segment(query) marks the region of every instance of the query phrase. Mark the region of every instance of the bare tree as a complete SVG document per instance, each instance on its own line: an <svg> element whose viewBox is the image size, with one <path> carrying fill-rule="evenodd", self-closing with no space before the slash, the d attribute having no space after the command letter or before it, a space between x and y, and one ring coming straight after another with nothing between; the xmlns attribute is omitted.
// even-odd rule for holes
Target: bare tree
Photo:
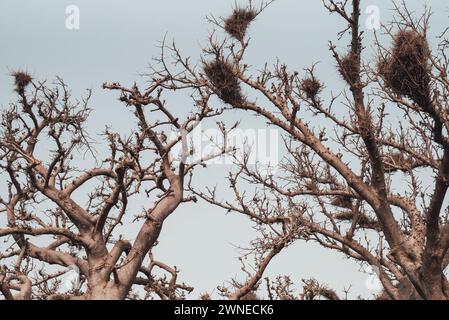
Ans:
<svg viewBox="0 0 449 320"><path fill-rule="evenodd" d="M338 36L339 41L349 43L347 52L340 52L332 41L329 48L339 74L346 85L345 90L338 95L327 93L331 83L324 83L318 78L315 65L302 72L292 71L285 65L278 63L272 68L266 66L258 73L244 57L249 44L247 28L267 5L236 7L228 18L209 18L216 29L223 29L229 36L219 41L215 30L204 50L202 70L188 78L190 87L201 87L214 93L226 106L226 110L242 110L256 115L283 132L287 154L276 174L261 174L257 167L248 165L247 156L229 175L229 184L236 200L222 199L217 188L199 189L191 187L195 194L210 203L230 211L245 215L253 221L261 236L252 242L247 254L255 258L252 272L247 266L242 269L249 275L245 284L234 282L231 288L222 288L222 295L232 299L242 299L259 289L264 272L271 260L285 248L298 241L313 241L325 248L337 251L362 264L371 266L377 273L385 291L378 298L387 299L449 299L449 284L444 273L449 261L449 233L448 208L445 199L449 185L449 113L448 46L447 31L442 30L438 47L432 48L428 41L430 12L417 16L409 11L404 3L395 6L395 19L376 34L377 62L364 48L361 26L361 0L322 2L329 12L342 18L348 26ZM320 285L314 280L304 280L304 294L292 293L290 278L282 278L267 283L269 298L313 299L317 298L338 299L334 291ZM187 87L186 78L172 81L171 89ZM175 45L166 49L173 52L177 62L184 61ZM160 75L173 74L167 67ZM252 194L247 185L258 186Z"/></svg>
<svg viewBox="0 0 449 320"><path fill-rule="evenodd" d="M179 299L194 289L190 286L176 282L179 270L155 259L150 251L156 244L165 219L172 214L181 203L197 200L185 192L185 178L203 159L186 165L184 159L191 151L185 142L185 135L192 130L204 119L221 113L220 109L210 109L207 103L209 95L200 88L193 97L195 107L183 120L171 111L163 99L164 90L160 85L170 78L153 79L144 91L135 86L128 88L116 83L104 84L104 88L120 92L120 100L133 111L138 124L135 131L124 137L107 129L104 134L111 154L99 161L86 128L90 110L89 100L91 91L80 101L73 101L65 83L59 78L54 85L33 80L26 72L13 73L18 100L3 112L0 146L0 163L3 186L0 202L1 218L0 238L2 242L0 278L0 291L6 299L125 299L142 298ZM129 212L128 203L140 194L146 195L148 205L144 212ZM80 278L67 286L63 277L72 270L80 272ZM137 234L129 234L129 228L124 232L119 230L122 224L139 225ZM171 150L178 144L183 144L178 158ZM92 168L82 167L83 159L93 164ZM169 132L179 133L168 137Z"/></svg>
<svg viewBox="0 0 449 320"><path fill-rule="evenodd" d="M192 66L175 45L162 44L163 52L150 77L152 83L143 91L135 85L128 88L117 83L105 84L104 88L119 91L121 101L132 109L138 122L137 130L126 138L105 130L111 154L92 169L76 168L71 158L93 149L85 128L89 110L88 98L73 103L62 79L54 90L21 72L14 74L18 99L3 116L0 146L2 175L7 177L6 191L0 202L6 217L0 236L11 246L0 254L0 260L10 262L0 269L0 292L8 299L51 299L141 298L143 293L132 289L142 286L144 297L181 298L193 288L177 282L178 270L154 259L151 249L156 245L164 221L181 203L199 198L216 206L248 217L260 235L244 253L242 270L248 276L244 282L232 281L230 287L218 287L222 296L229 299L256 299L264 283L269 299L341 299L336 292L312 279L303 280L303 293L294 292L290 277L263 280L266 267L286 248L298 241L315 242L328 249L337 251L359 263L370 265L377 273L384 289L379 299L449 299L449 284L444 272L449 262L449 232L448 209L445 199L449 185L449 95L447 30L441 32L439 46L432 48L428 43L429 13L415 17L404 4L395 7L396 19L384 26L375 43L377 62L365 53L361 26L361 0L342 1L324 0L323 5L333 14L340 16L348 25L338 36L339 41L349 41L348 50L342 53L330 42L330 52L346 88L340 95L326 94L331 85L320 80L313 65L301 73L279 63L255 73L244 57L249 44L247 29L268 5L237 7L228 18L210 18L210 22L229 36L219 43L215 32L210 36L200 66ZM262 174L257 166L250 166L248 154L242 160L236 157L237 168L229 173L229 187L236 199L221 199L218 187L197 188L193 168L211 157L232 151L225 143L217 153L190 163L183 161L193 151L185 138L203 118L217 116L228 110L250 112L284 133L286 156L275 174ZM120 224L131 220L127 208L129 200L145 193L152 206L134 218L140 229L134 241L131 235L119 236ZM193 98L194 112L182 121L168 109L161 95L173 91L188 92ZM71 269L81 270L81 282L70 292L60 293L60 277ZM181 161L174 161L170 152L178 144L182 145ZM174 141L167 138L166 131L177 129L181 133ZM223 107L216 109L214 95L223 102ZM167 276L158 277L155 268L162 269ZM248 257L255 258L252 267L246 263ZM228 130L220 124L224 137ZM81 203L82 194L89 196Z"/></svg>

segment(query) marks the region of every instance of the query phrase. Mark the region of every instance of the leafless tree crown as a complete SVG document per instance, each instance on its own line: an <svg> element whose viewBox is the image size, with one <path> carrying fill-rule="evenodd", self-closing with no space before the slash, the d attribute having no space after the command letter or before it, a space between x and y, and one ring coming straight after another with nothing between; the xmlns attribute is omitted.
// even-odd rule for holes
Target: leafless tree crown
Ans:
<svg viewBox="0 0 449 320"><path fill-rule="evenodd" d="M90 169L76 167L80 156L95 154L86 129L90 108L90 91L81 101L73 101L64 82L59 78L54 86L36 81L24 72L13 73L18 100L3 112L0 146L0 167L6 183L0 202L0 237L9 247L0 253L0 260L9 262L0 268L0 291L6 299L119 299L157 296L162 299L178 299L194 289L177 281L177 269L155 259L152 254L165 220L183 202L200 200L249 218L260 235L243 251L242 268L247 278L244 282L231 281L230 285L219 287L219 294L228 299L256 299L262 289L270 299L342 299L336 292L312 279L303 279L301 292L295 292L291 278L264 279L264 274L271 261L286 248L299 241L318 243L376 271L384 289L378 299L449 299L449 283L444 272L449 262L449 226L446 196L449 186L449 127L448 30L442 30L435 48L429 44L429 11L420 16L409 11L405 3L395 6L395 19L375 35L376 61L366 52L361 25L361 0L342 1L324 0L323 4L329 12L342 18L348 26L338 36L338 42L349 41L345 53L330 41L329 49L345 88L339 95L332 93L332 85L319 79L316 65L297 73L280 62L255 73L244 55L250 45L248 29L270 3L234 8L229 18L209 18L215 29L222 29L226 37L219 42L216 31L210 36L200 63L193 66L174 45L162 44L162 54L155 65L146 89L114 83L105 84L104 88L118 92L121 100L133 113L138 123L136 130L124 138L108 129L104 133L111 153ZM219 152L190 164L172 159L170 151L178 144L182 144L183 152L192 153L182 134L171 141L165 133L174 129L188 134L205 118L218 117L229 109L255 114L283 133L287 152L276 174L263 174L246 160L238 162L227 178L234 199L221 199L218 186L197 187L193 169L206 160L235 150L224 145ZM172 112L162 96L173 91L185 92L192 97L192 112L182 119ZM67 267L77 267L81 274L80 284L70 292L60 293L61 276L68 271ZM132 216L127 207L138 195L146 195L148 204L144 212ZM139 228L137 235L120 235L117 230L122 223L131 219ZM80 201L79 193L92 188L85 200ZM222 101L222 107L214 107L215 97ZM229 130L220 122L221 131L225 136ZM246 257L253 257L254 263L250 266Z"/></svg>

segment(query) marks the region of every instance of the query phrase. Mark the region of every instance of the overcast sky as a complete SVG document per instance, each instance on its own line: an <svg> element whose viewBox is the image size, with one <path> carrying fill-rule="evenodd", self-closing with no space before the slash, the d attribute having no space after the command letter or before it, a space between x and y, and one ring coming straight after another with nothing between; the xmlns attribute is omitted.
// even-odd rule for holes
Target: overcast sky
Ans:
<svg viewBox="0 0 449 320"><path fill-rule="evenodd" d="M1 0L0 5L0 104L2 109L14 99L10 71L20 69L26 70L36 78L52 80L57 76L62 77L71 88L75 97L81 95L86 88L92 88L94 93L91 104L94 108L88 131L99 133L107 124L119 132L128 132L136 124L128 112L118 101L115 93L102 91L101 84L107 81L117 81L130 86L134 81L143 82L138 74L146 71L151 58L158 55L158 42L166 35L169 40L174 39L185 55L198 58L210 30L205 18L209 13L219 17L227 14L235 1L199 0L192 1L170 0L135 0L131 1L103 0L68 1L64 0ZM217 208L202 204L195 206L187 205L180 208L165 224L156 253L158 259L181 268L180 278L195 287L193 298L236 276L242 276L237 258L239 254L234 245L245 246L254 234L247 219L231 214L227 215ZM301 70L318 61L319 77L329 86L339 89L343 85L336 74L334 64L327 49L329 40L336 40L336 34L343 25L338 18L330 16L319 1L277 0L257 20L251 27L252 44L246 59L255 67L261 67L266 62L273 65L277 59L288 64L291 69ZM269 276L291 275L298 284L302 278L314 277L340 292L346 287L352 286L352 294L371 295L365 284L367 275L359 272L359 266L339 255L319 248L312 244L298 244L284 251L273 263L267 272ZM428 1L434 12L431 35L436 35L447 23L448 12L445 0ZM65 22L66 6L76 4L80 10L80 30L67 30ZM382 22L387 22L390 16L391 1L363 1L363 13L368 5L379 6ZM200 175L198 183L205 185L222 182L227 168L219 168L205 176ZM242 121L248 126L265 127L263 123L247 114L225 116ZM172 102L179 108L190 108L186 97L178 97ZM423 8L425 1L410 1L410 6L419 10ZM369 42L373 35L372 30L366 30L367 54L371 49ZM133 203L132 209L140 210L146 203ZM339 48L344 48L345 43L339 43Z"/></svg>

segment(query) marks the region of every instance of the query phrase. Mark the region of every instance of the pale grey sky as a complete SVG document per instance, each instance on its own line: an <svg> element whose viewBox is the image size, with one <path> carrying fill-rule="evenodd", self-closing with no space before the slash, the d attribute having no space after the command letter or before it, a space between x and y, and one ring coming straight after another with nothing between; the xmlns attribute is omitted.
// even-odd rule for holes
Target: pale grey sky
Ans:
<svg viewBox="0 0 449 320"><path fill-rule="evenodd" d="M129 85L135 81L142 82L137 73L145 72L151 59L159 54L157 45L166 33L169 40L174 39L186 56L199 57L201 44L205 43L210 29L205 18L208 14L226 15L235 1L199 0L192 1L170 0L135 0L129 1L107 0L39 0L0 0L0 104L3 109L13 98L12 79L8 76L12 70L25 69L36 78L52 80L58 75L63 78L72 90L74 96L79 96L87 88L92 88L94 93L91 103L94 109L89 125L90 133L99 133L107 125L124 133L134 126L134 121L127 110L118 102L116 94L101 90L101 83L116 81ZM246 245L254 235L248 220L207 205L182 206L165 224L156 253L158 259L181 268L180 278L195 287L192 299L241 274L238 253L233 245ZM317 61L319 75L328 87L337 90L342 86L327 48L329 40L336 41L336 34L343 25L340 19L329 15L320 1L276 0L257 20L251 27L252 44L246 59L255 67L261 67L266 62L273 65L278 59L299 71ZM358 272L359 266L339 255L319 248L315 245L301 243L286 250L273 263L267 272L268 276L291 275L298 285L301 278L314 277L340 292L346 287L352 286L351 294L371 295L365 286L366 274ZM411 8L421 9L426 1L433 8L432 31L434 36L447 24L448 10L444 0L409 1ZM65 26L65 8L73 3L80 8L80 30L67 30ZM383 23L388 20L392 6L389 0L363 0L363 7L378 5ZM205 185L223 181L227 168L219 168L206 176L200 174L198 182ZM247 114L225 115L226 120L242 119L246 126L263 127L263 123ZM173 98L173 104L188 109L189 100L181 96ZM366 29L366 52L370 52L369 42L374 33ZM146 203L133 203L132 209L139 210ZM345 44L339 43L341 49Z"/></svg>

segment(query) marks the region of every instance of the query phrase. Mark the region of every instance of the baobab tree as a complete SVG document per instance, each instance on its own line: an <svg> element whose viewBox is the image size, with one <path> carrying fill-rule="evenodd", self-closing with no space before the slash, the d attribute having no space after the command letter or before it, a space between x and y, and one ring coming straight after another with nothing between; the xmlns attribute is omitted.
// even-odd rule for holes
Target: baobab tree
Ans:
<svg viewBox="0 0 449 320"><path fill-rule="evenodd" d="M447 74L449 64L447 30L441 30L438 47L430 47L428 36L430 12L416 16L408 10L406 4L395 5L395 19L376 33L376 60L366 49L361 28L361 0L322 2L328 11L341 17L348 26L338 34L338 42L347 42L347 51L338 50L334 42L329 43L330 54L335 62L335 69L345 84L345 90L339 95L325 94L332 91L332 83L325 83L317 77L316 64L300 73L279 62L272 68L265 66L259 72L251 70L259 68L244 59L249 44L248 27L260 14L267 4L257 8L251 3L246 7L236 7L228 18L209 18L215 29L205 48L199 72L187 65L184 73L169 83L168 88L202 87L214 93L229 110L252 113L283 132L287 153L276 174L261 174L256 166L250 166L245 159L237 162L238 168L229 173L229 186L235 195L234 199L224 198L213 185L199 190L192 186L192 191L203 200L232 212L248 216L260 233L260 237L252 242L248 254L256 258L252 271L247 267L248 280L243 283L235 282L233 288L222 288L223 295L232 299L245 298L260 288L265 270L271 261L287 247L299 241L314 242L344 255L375 270L383 286L379 299L449 299L449 284L444 272L449 262L449 226L446 196L449 185L449 82ZM312 280L304 280L304 294L293 293L289 277L281 277L273 281L267 279L266 286L270 298L291 299L339 298L334 291ZM165 48L172 51L177 62L185 61L174 44ZM174 72L167 68L159 71L159 75L170 75ZM217 29L222 30L225 36L222 41L218 40ZM248 185L257 187L252 194Z"/></svg>
<svg viewBox="0 0 449 320"><path fill-rule="evenodd" d="M133 111L138 122L137 130L125 138L107 130L105 134L111 154L91 169L77 168L72 158L92 148L85 127L89 111L89 99L73 103L66 85L59 79L55 90L21 72L14 73L18 100L3 114L0 148L2 174L8 182L1 200L0 236L10 246L0 254L1 261L10 262L0 270L0 292L8 299L96 299L101 298L118 299L143 297L133 288L142 287L144 293L166 299L182 298L192 288L177 282L177 270L154 259L151 250L157 242L164 220L184 202L202 200L231 212L247 216L261 235L250 244L247 255L255 258L255 265L242 267L248 276L245 282L232 282L230 287L220 287L220 293L228 299L255 299L263 283L269 299L340 299L336 292L312 279L303 280L303 293L294 292L289 276L263 281L265 271L273 259L294 243L301 241L318 243L376 271L384 289L379 299L449 299L449 284L444 272L449 262L449 227L445 197L449 187L448 50L447 30L442 30L438 47L430 47L428 39L429 13L416 17L403 4L396 7L396 20L382 28L374 44L377 49L375 62L366 51L361 26L361 0L336 1L326 0L322 3L331 13L340 16L348 26L337 36L340 42L348 41L348 50L342 53L332 41L329 49L345 87L344 93L327 98L333 86L320 80L314 66L299 72L279 63L255 73L244 55L250 44L248 28L269 5L237 7L228 18L210 20L216 29L222 29L227 36L221 43L212 35L198 66L182 56L176 45L162 45L163 53L153 68L149 85L144 91L135 86L129 88L116 83L105 84L104 88L120 92L120 100ZM215 153L195 162L183 161L193 152L186 137L202 119L230 111L250 112L283 132L287 152L276 173L261 173L258 166L249 165L249 155L236 159L237 166L229 174L229 187L236 197L224 200L217 187L197 187L192 169L209 158L231 151L225 144ZM129 220L128 202L141 194L146 195L151 205L134 219L140 226L139 234L119 236L120 223ZM170 111L162 96L173 91L184 92L193 97L194 112L182 121ZM82 280L71 292L59 293L57 278L72 269L80 270ZM174 161L169 152L179 143L183 146L179 161ZM181 133L173 140L168 139L166 133L174 128ZM168 277L157 277L154 268L164 269ZM215 108L215 97L222 101L223 107ZM225 125L219 124L223 135L228 134ZM80 194L88 195L81 204Z"/></svg>
<svg viewBox="0 0 449 320"><path fill-rule="evenodd" d="M191 152L185 142L185 135L196 127L205 118L216 116L222 111L208 107L209 94L200 88L194 98L195 107L184 119L172 112L163 99L164 91L160 84L170 79L154 79L143 91L135 85L129 88L116 83L104 84L104 88L120 92L120 100L134 113L138 126L127 136L121 136L107 128L103 135L109 147L109 155L99 160L86 129L91 108L89 102L91 91L81 100L74 100L64 82L60 78L53 84L33 80L26 72L13 72L17 101L2 113L0 145L0 163L3 193L0 199L1 226L0 231L1 246L0 291L6 299L109 299L142 298L179 299L194 289L177 281L178 270L154 258L151 250L156 244L164 222L183 202L196 201L195 197L186 195L184 177L206 158L186 165L182 158ZM145 195L147 204L144 212L130 212L128 205L139 195ZM139 225L137 234L118 230L122 224ZM180 155L170 151L178 144L182 145ZM94 165L90 168L82 165L86 157ZM75 279L63 278L69 272L74 272ZM168 137L169 132L180 133Z"/></svg>

